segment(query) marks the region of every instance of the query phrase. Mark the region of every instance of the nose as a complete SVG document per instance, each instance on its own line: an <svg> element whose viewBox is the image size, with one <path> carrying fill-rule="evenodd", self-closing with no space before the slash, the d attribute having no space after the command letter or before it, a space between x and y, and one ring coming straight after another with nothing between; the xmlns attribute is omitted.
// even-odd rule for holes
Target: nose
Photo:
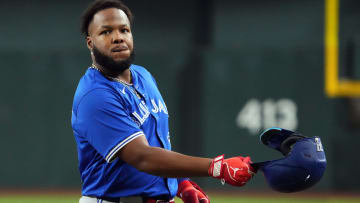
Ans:
<svg viewBox="0 0 360 203"><path fill-rule="evenodd" d="M112 41L112 43L116 44L121 43L122 43L124 39L123 38L123 34L118 30L117 30L113 32Z"/></svg>

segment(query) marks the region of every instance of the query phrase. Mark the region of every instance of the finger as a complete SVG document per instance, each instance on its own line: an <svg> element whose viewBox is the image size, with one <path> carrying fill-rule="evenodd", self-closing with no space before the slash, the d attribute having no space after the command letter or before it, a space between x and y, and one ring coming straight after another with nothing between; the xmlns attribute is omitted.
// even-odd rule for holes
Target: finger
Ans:
<svg viewBox="0 0 360 203"><path fill-rule="evenodd" d="M197 190L197 196L199 200L200 203L210 203L210 201L207 196L203 193L201 191Z"/></svg>
<svg viewBox="0 0 360 203"><path fill-rule="evenodd" d="M246 164L246 165L248 172L251 176L252 178L256 173L258 171L254 170L254 168L250 165L252 164Z"/></svg>
<svg viewBox="0 0 360 203"><path fill-rule="evenodd" d="M184 192L183 191L182 199L184 203L200 203L198 199L196 190L189 190Z"/></svg>
<svg viewBox="0 0 360 203"><path fill-rule="evenodd" d="M248 163L252 163L251 159L248 155L248 157L245 157L243 160L243 162Z"/></svg>
<svg viewBox="0 0 360 203"><path fill-rule="evenodd" d="M203 198L198 200L200 201L198 202L203 203L210 203L210 202L207 198Z"/></svg>

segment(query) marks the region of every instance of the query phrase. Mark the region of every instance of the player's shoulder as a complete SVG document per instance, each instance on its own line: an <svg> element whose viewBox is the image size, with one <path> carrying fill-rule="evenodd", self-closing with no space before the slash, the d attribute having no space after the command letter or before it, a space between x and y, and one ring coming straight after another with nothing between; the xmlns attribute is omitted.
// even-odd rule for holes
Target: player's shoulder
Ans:
<svg viewBox="0 0 360 203"><path fill-rule="evenodd" d="M113 88L113 85L111 81L106 78L97 70L93 68L88 68L88 69L82 77L79 82L77 90L86 92L93 89L97 89L100 88L105 89L109 89Z"/></svg>
<svg viewBox="0 0 360 203"><path fill-rule="evenodd" d="M114 91L114 88L111 82L104 77L96 70L92 68L88 68L88 69L85 73L81 78L76 89L74 97L74 104L76 107L84 97L91 95L101 94L104 93L110 93ZM99 95L99 98L104 98L100 96L101 95Z"/></svg>

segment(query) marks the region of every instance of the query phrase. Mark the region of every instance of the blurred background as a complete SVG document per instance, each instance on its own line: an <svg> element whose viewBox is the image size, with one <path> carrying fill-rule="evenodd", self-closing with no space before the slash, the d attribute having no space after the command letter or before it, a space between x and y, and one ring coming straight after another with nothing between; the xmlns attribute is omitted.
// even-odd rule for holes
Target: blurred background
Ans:
<svg viewBox="0 0 360 203"><path fill-rule="evenodd" d="M328 165L323 180L308 191L327 193L336 192L358 194L360 187L360 157L358 153L360 138L360 29L360 1L354 0L192 0L175 1L157 0L151 1L123 0L135 14L133 30L136 53L136 64L146 67L156 79L169 111L172 144L175 151L198 156L213 157L223 153L228 157L237 155L250 156L254 162L281 158L280 154L262 145L259 140L259 134L266 128L276 126L298 131L307 136L320 136L327 156ZM2 70L0 76L1 97L0 102L0 120L2 165L0 169L0 191L23 190L69 190L80 191L81 185L78 169L76 145L70 123L73 96L79 80L91 62L84 38L80 33L80 17L90 0L39 1L1 0L0 13L0 58ZM276 193L269 190L262 175L258 174L246 187L240 189L222 185L217 180L202 178L196 179L206 190L239 193L262 192Z"/></svg>

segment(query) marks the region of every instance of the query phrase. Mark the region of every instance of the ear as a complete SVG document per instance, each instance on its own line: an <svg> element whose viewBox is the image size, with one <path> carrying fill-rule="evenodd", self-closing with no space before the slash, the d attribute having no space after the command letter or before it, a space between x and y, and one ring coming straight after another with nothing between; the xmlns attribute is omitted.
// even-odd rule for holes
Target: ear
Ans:
<svg viewBox="0 0 360 203"><path fill-rule="evenodd" d="M88 36L87 35L86 40L87 46L90 51L92 51L93 47L93 44L92 37Z"/></svg>

